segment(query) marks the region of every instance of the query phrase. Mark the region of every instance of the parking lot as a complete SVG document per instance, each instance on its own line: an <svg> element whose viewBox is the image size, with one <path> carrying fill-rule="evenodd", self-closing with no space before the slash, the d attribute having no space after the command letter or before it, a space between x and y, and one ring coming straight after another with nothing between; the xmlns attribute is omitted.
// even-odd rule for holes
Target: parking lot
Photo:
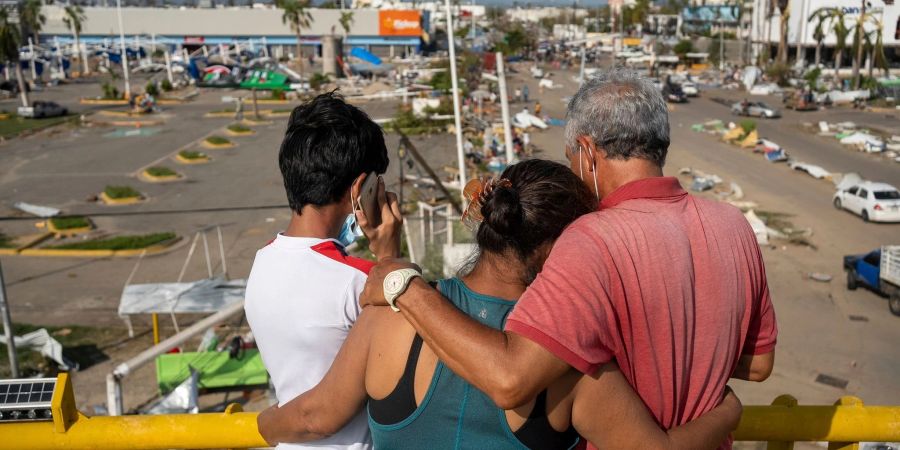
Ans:
<svg viewBox="0 0 900 450"><path fill-rule="evenodd" d="M238 145L230 149L204 150L213 160L205 165L181 165L170 158L181 149L198 149L197 141L209 135L222 133L230 118L204 118L205 113L227 107L220 97L239 93L206 89L191 103L163 107L158 125L126 129L113 126L61 126L0 144L0 231L13 236L34 233L36 220L11 207L18 201L61 208L66 214L89 215L100 230L137 234L171 230L184 238L171 251L143 259L131 282L166 282L175 279L187 254L189 239L197 230L221 224L230 277L246 278L256 250L287 224L289 215L275 158L286 118L252 126L255 136L228 137ZM868 223L832 206L833 184L790 169L783 163L770 163L757 154L721 142L715 136L691 131L691 125L715 119L734 120L726 103L741 100L746 94L725 90L704 90L699 98L672 107L670 115L672 142L665 172L674 176L688 166L738 184L760 210L785 214L795 227L813 229L807 245L775 241L763 250L780 331L775 370L771 379L761 384L733 382L746 405L768 403L781 393L791 393L802 403L830 404L843 395L858 395L870 403L900 404L900 351L894 346L900 339L900 318L890 315L885 300L864 289L847 291L841 264L843 255L865 253L881 245L900 243L900 225ZM135 259L82 259L3 256L2 261L14 321L37 325L84 325L125 330L116 312L122 287L133 271ZM759 136L780 143L790 156L838 173L855 172L868 179L900 186L900 165L881 156L859 152L840 145L835 139L816 135L807 124L848 121L900 136L897 112L865 112L837 107L815 112L784 111L781 119L757 120ZM103 377L110 367L146 347L150 339L145 335L106 350L110 359L74 376L79 404L95 405L104 401ZM577 86L571 71L553 74L560 88L541 92L522 66L510 79L510 89L525 83L550 117L564 118L565 100ZM72 111L93 113L87 119L98 118L103 107L78 105L77 97L100 93L97 83L53 87L35 96L66 104ZM412 138L432 167L456 166L453 134ZM146 196L146 200L133 206L104 206L93 199L107 185L130 185ZM563 160L562 127L531 132L532 142L542 150L537 157ZM126 407L144 400L153 393L152 369L145 369L126 388ZM170 183L146 183L137 177L142 168L162 164L182 174L184 179ZM398 102L377 100L359 104L374 118L392 117ZM207 276L205 264L195 258L184 279L197 279ZM826 284L809 278L810 273L826 273L834 278ZM388 168L388 185L397 185L397 164ZM392 158L397 147L397 135L386 135ZM14 99L0 102L0 108L13 108ZM778 107L781 101L773 97L763 100ZM147 322L138 322L139 329L147 330Z"/></svg>

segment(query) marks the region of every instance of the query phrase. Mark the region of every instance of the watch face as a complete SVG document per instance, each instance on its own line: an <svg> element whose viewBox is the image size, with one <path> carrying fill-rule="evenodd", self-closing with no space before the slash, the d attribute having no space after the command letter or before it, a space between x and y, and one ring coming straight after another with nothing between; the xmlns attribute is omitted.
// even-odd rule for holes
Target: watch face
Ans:
<svg viewBox="0 0 900 450"><path fill-rule="evenodd" d="M384 288L386 293L393 294L399 292L402 288L404 284L404 280L402 274L396 273L390 273L384 282Z"/></svg>

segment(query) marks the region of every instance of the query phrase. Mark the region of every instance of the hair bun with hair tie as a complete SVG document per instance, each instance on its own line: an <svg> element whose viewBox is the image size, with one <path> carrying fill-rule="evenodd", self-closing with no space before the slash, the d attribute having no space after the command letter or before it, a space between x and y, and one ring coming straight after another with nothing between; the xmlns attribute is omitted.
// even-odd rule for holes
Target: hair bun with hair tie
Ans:
<svg viewBox="0 0 900 450"><path fill-rule="evenodd" d="M523 224L523 211L519 196L508 179L502 179L492 184L491 188L485 195L481 210L485 223L497 233L505 237L511 237Z"/></svg>

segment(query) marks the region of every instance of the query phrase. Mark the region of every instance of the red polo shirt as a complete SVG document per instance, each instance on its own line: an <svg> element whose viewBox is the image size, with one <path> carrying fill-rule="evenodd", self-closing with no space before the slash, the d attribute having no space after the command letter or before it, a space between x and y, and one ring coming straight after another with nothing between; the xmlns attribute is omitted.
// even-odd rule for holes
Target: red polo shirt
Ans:
<svg viewBox="0 0 900 450"><path fill-rule="evenodd" d="M621 187L603 199L600 211L584 216L572 224L557 241L539 276L518 302L506 324L506 329L535 341L583 373L591 374L601 365L614 359L661 425L667 429L687 422L716 407L741 354L763 354L774 350L777 330L763 263L755 235L740 211L730 205L691 196L671 176L638 180Z"/></svg>

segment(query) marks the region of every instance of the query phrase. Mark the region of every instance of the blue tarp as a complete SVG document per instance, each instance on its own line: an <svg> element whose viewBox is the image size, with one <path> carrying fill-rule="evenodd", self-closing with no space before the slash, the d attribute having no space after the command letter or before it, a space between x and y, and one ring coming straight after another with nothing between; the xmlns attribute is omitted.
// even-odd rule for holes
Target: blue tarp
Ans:
<svg viewBox="0 0 900 450"><path fill-rule="evenodd" d="M710 5L706 6L701 6L687 7L683 9L682 14L683 20L687 22L695 21L708 22L717 22L720 20L726 23L734 22L738 22L740 15L740 8L736 6L724 5Z"/></svg>
<svg viewBox="0 0 900 450"><path fill-rule="evenodd" d="M381 65L382 61L379 57L360 47L353 47L349 55L352 56L375 65Z"/></svg>
<svg viewBox="0 0 900 450"><path fill-rule="evenodd" d="M766 159L771 162L778 162L787 160L787 157L783 149L779 149L765 153Z"/></svg>

